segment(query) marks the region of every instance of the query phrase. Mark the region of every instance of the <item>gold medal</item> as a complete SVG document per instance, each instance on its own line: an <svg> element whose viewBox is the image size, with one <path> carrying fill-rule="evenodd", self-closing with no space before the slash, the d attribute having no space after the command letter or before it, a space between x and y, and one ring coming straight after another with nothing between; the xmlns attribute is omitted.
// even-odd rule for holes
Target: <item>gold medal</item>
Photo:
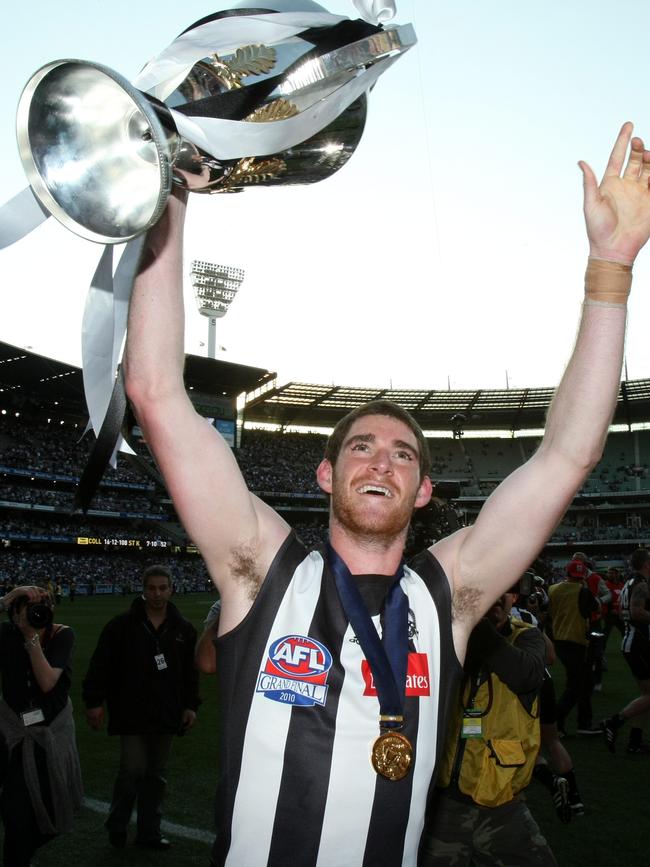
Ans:
<svg viewBox="0 0 650 867"><path fill-rule="evenodd" d="M384 731L375 741L372 749L371 762L376 773L389 780L395 781L405 778L410 768L413 757L413 749L411 743L404 735L390 731Z"/></svg>

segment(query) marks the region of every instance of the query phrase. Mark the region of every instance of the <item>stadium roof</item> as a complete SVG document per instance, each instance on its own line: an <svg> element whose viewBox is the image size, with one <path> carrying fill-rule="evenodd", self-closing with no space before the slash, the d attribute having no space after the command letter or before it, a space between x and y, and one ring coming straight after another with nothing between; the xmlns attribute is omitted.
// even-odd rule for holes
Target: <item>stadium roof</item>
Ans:
<svg viewBox="0 0 650 867"><path fill-rule="evenodd" d="M248 395L245 413L247 421L309 426L332 426L347 412L370 400L389 399L409 410L425 430L506 430L543 428L554 388L544 388L451 391L435 390L399 390L344 387L291 382ZM650 379L622 382L614 422L628 424L650 421Z"/></svg>
<svg viewBox="0 0 650 867"><path fill-rule="evenodd" d="M36 415L48 413L78 417L86 414L82 373L80 368L33 353L4 343L0 343L0 408L5 407L32 413ZM190 355L186 357L185 378L186 386L207 395L235 397L243 392L254 389L274 376L264 369Z"/></svg>
<svg viewBox="0 0 650 867"><path fill-rule="evenodd" d="M453 430L457 427L467 430L514 430L543 427L554 389L545 388L450 391L373 389L291 382L280 386L272 373L265 369L189 355L186 361L185 377L186 385L206 395L233 397L247 392L245 415L247 421L318 427L332 426L348 411L368 401L380 398L392 400L409 410L426 430ZM0 407L30 410L35 414L53 413L55 403L57 413L78 417L85 414L82 375L79 368L0 342ZM629 424L650 421L650 379L621 382L614 423Z"/></svg>

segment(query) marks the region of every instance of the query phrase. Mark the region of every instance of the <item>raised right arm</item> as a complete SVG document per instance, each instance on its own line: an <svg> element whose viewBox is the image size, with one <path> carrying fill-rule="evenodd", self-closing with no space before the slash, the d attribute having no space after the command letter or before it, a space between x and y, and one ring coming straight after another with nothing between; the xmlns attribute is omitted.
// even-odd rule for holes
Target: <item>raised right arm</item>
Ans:
<svg viewBox="0 0 650 867"><path fill-rule="evenodd" d="M149 447L164 478L178 514L186 530L199 549L223 599L226 628L231 628L244 616L276 552L288 534L290 528L278 515L249 492L230 448L212 426L196 413L185 391L183 379L184 355L184 319L182 285L182 246L187 193L175 191L161 220L149 234L140 272L136 280L131 301L124 367L126 390Z"/></svg>

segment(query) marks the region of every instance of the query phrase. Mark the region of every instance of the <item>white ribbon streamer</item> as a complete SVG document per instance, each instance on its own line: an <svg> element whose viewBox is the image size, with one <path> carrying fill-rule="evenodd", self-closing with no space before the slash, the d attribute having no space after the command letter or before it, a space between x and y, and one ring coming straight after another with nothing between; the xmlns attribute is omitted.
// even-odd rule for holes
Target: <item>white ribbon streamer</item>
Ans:
<svg viewBox="0 0 650 867"><path fill-rule="evenodd" d="M31 187L27 187L17 194L0 208L0 249L7 247L24 237L36 228L51 215L35 196Z"/></svg>
<svg viewBox="0 0 650 867"><path fill-rule="evenodd" d="M293 117L264 124L203 117L187 117L172 109L171 114L180 134L219 159L236 159L245 156L260 156L279 152L308 139L333 121L359 96L370 88L380 76L400 55L381 59L363 71L354 79L334 91L315 105Z"/></svg>
<svg viewBox="0 0 650 867"><path fill-rule="evenodd" d="M113 245L107 245L104 249L91 283L86 301L82 325L82 350L84 390L91 423L96 435L101 428L115 383L115 374L120 358L126 330L129 301L134 278L146 236L142 235L126 244L121 258L113 277ZM115 467L117 450L133 454L132 450L120 436L110 462Z"/></svg>
<svg viewBox="0 0 650 867"><path fill-rule="evenodd" d="M300 111L293 117L268 123L253 123L206 117L188 117L172 108L171 113L180 135L219 159L234 159L278 153L310 138L333 121L362 94L370 89L379 77L400 55L382 57L368 67L350 70L348 80L327 92L322 89L316 103L303 105L297 98ZM146 234L127 243L113 277L113 244L105 247L89 288L82 325L82 356L84 389L91 423L96 435L100 431L110 400L126 331L129 298ZM229 55L243 45L293 43L305 29L334 26L347 18L325 12L297 12L293 11L247 16L229 16L205 23L181 35L159 55L148 63L133 81L135 87L163 101L175 91L196 63L212 54ZM0 209L0 249L24 237L50 215L28 187ZM353 0L353 4L367 22L378 24L389 20L395 15L395 3L390 0ZM110 463L115 466L117 449L133 452L120 437Z"/></svg>
<svg viewBox="0 0 650 867"><path fill-rule="evenodd" d="M396 6L394 0L352 0L354 6L357 10L363 20L373 24L382 24L393 19L396 13Z"/></svg>
<svg viewBox="0 0 650 867"><path fill-rule="evenodd" d="M91 282L86 300L82 325L82 371L86 401L91 423L96 434L98 434L106 412L114 384L115 368L112 363L114 327L113 320L113 245L107 245L104 249Z"/></svg>
<svg viewBox="0 0 650 867"><path fill-rule="evenodd" d="M186 77L194 64L212 54L230 54L243 45L257 44L272 45L289 40L307 28L331 26L347 19L343 16L306 12L302 13L274 13L258 16L231 16L206 23L181 35L166 49L146 65L133 81L134 86L164 101Z"/></svg>

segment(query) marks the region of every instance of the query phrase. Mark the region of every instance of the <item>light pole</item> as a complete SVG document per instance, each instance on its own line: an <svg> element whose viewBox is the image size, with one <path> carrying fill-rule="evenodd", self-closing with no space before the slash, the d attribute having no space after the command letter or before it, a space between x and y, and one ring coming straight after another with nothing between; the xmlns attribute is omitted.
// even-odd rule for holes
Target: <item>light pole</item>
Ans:
<svg viewBox="0 0 650 867"><path fill-rule="evenodd" d="M243 269L211 263L204 261L196 260L192 263L191 278L200 313L209 318L208 337L208 355L211 359L216 357L216 320L225 315L239 288L244 279L245 273Z"/></svg>

